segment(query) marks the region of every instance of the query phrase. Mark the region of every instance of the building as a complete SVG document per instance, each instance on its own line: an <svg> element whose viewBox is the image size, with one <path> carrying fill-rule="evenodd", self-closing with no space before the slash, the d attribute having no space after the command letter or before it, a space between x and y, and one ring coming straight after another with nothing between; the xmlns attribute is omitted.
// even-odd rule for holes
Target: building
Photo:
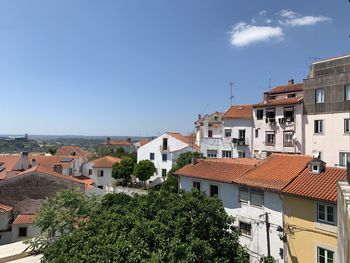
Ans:
<svg viewBox="0 0 350 263"><path fill-rule="evenodd" d="M106 140L104 143L100 144L103 147L110 150L114 153L116 153L119 148L122 148L126 153L130 153L134 152L134 149L133 144L130 138L129 138L125 140L111 140L110 136L109 138L108 136Z"/></svg>
<svg viewBox="0 0 350 263"><path fill-rule="evenodd" d="M318 61L311 64L310 70L308 78L304 80L304 141L303 145L305 145L304 154L316 154L330 166L346 166L346 160L350 150L350 55L338 57Z"/></svg>
<svg viewBox="0 0 350 263"><path fill-rule="evenodd" d="M0 181L5 179L10 176L12 176L21 172L29 168L30 164L28 158L28 153L24 152L20 155L0 155Z"/></svg>
<svg viewBox="0 0 350 263"><path fill-rule="evenodd" d="M302 121L303 111L303 83L295 84L293 80L288 81L288 85L275 87L264 93L264 101L253 105L254 111L253 115L254 121L254 156L258 158L265 158L272 153L302 153L303 131L303 125Z"/></svg>
<svg viewBox="0 0 350 263"><path fill-rule="evenodd" d="M199 118L196 122L196 140L200 146L201 151L206 158L228 158L247 157L251 157L253 141L252 135L253 123L253 109L251 105L233 105L225 113L217 112Z"/></svg>
<svg viewBox="0 0 350 263"><path fill-rule="evenodd" d="M154 164L157 170L156 174L149 179L152 181L158 178L164 178L176 162L176 161L180 154L187 152L199 151L199 146L189 137L184 136L179 133L175 132L167 132L151 141L146 144L138 149L137 154L137 161L146 160L151 160Z"/></svg>
<svg viewBox="0 0 350 263"><path fill-rule="evenodd" d="M347 181L342 181L338 182L337 193L337 224L338 228L337 235L338 236L337 243L337 254L338 262L350 262L350 180L348 175Z"/></svg>
<svg viewBox="0 0 350 263"><path fill-rule="evenodd" d="M103 190L105 192L113 192L114 190L116 180L112 177L112 170L113 164L118 163L122 160L121 159L114 157L110 156L107 156L94 160L90 162L89 176L93 181L94 186L98 188Z"/></svg>
<svg viewBox="0 0 350 263"><path fill-rule="evenodd" d="M337 182L346 178L346 170L341 168L327 167L324 162L318 159L312 159L295 180L283 189L284 233L287 256L288 262L349 262L337 259ZM350 237L346 236L347 240Z"/></svg>
<svg viewBox="0 0 350 263"><path fill-rule="evenodd" d="M63 146L58 149L56 155L59 156L74 156L88 159L91 155L89 151L84 150L78 146L72 145L66 145L68 146Z"/></svg>

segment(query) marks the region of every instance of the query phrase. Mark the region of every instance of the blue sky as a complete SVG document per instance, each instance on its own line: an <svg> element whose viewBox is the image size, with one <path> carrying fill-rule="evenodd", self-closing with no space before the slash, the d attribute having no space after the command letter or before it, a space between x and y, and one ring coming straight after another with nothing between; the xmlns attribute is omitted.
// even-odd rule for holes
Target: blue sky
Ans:
<svg viewBox="0 0 350 263"><path fill-rule="evenodd" d="M0 134L14 133L45 134L114 135L147 136L169 131L191 132L198 114L223 111L229 106L229 82L234 81L234 104L253 103L261 100L263 91L267 89L270 77L272 86L287 83L288 79L294 78L298 82L306 77L312 57L323 58L350 53L350 3L346 0L289 1L265 0L238 1L226 0L155 0L93 1L87 0L33 1L1 0L0 5L0 65L1 117Z"/></svg>

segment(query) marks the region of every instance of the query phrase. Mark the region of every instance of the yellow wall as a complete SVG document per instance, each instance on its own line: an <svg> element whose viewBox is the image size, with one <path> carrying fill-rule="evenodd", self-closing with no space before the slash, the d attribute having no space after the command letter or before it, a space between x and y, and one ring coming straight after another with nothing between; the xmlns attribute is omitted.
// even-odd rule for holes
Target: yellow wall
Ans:
<svg viewBox="0 0 350 263"><path fill-rule="evenodd" d="M317 222L317 201L313 200L285 195L283 196L284 222L284 230L287 235L286 252L288 256L288 262L297 263L313 263L317 262L317 246L321 246L327 249L333 250L336 254L337 238L337 227L327 224Z"/></svg>

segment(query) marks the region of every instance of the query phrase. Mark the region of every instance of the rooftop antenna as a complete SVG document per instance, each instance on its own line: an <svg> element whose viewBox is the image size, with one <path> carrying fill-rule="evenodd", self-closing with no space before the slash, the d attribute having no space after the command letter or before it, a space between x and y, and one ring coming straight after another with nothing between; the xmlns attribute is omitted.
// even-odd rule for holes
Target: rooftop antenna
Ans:
<svg viewBox="0 0 350 263"><path fill-rule="evenodd" d="M271 88L271 78L268 79L269 87L269 91Z"/></svg>
<svg viewBox="0 0 350 263"><path fill-rule="evenodd" d="M232 105L232 101L234 97L233 92L233 87L234 83L232 82L230 82L230 86L231 92L230 98L229 96L231 103L231 107Z"/></svg>

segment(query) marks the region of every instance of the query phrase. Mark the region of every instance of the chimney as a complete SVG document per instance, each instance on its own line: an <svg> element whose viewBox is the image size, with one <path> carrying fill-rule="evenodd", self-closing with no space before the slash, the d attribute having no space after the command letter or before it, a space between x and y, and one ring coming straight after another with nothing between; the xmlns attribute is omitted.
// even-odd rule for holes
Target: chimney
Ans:
<svg viewBox="0 0 350 263"><path fill-rule="evenodd" d="M264 92L263 102L266 103L268 102L268 98L269 94L268 92Z"/></svg>
<svg viewBox="0 0 350 263"><path fill-rule="evenodd" d="M200 120L202 116L200 115L202 114L198 114L198 120Z"/></svg>
<svg viewBox="0 0 350 263"><path fill-rule="evenodd" d="M110 144L110 139L111 141L110 137L107 137L106 142L106 144Z"/></svg>
<svg viewBox="0 0 350 263"><path fill-rule="evenodd" d="M288 79L288 85L293 85L294 83L294 79L290 79L289 81Z"/></svg>
<svg viewBox="0 0 350 263"><path fill-rule="evenodd" d="M33 167L37 165L36 159L33 158L31 161L31 167Z"/></svg>
<svg viewBox="0 0 350 263"><path fill-rule="evenodd" d="M29 154L27 151L23 151L21 154L22 168L24 170L28 169L29 167L29 162L28 158Z"/></svg>

